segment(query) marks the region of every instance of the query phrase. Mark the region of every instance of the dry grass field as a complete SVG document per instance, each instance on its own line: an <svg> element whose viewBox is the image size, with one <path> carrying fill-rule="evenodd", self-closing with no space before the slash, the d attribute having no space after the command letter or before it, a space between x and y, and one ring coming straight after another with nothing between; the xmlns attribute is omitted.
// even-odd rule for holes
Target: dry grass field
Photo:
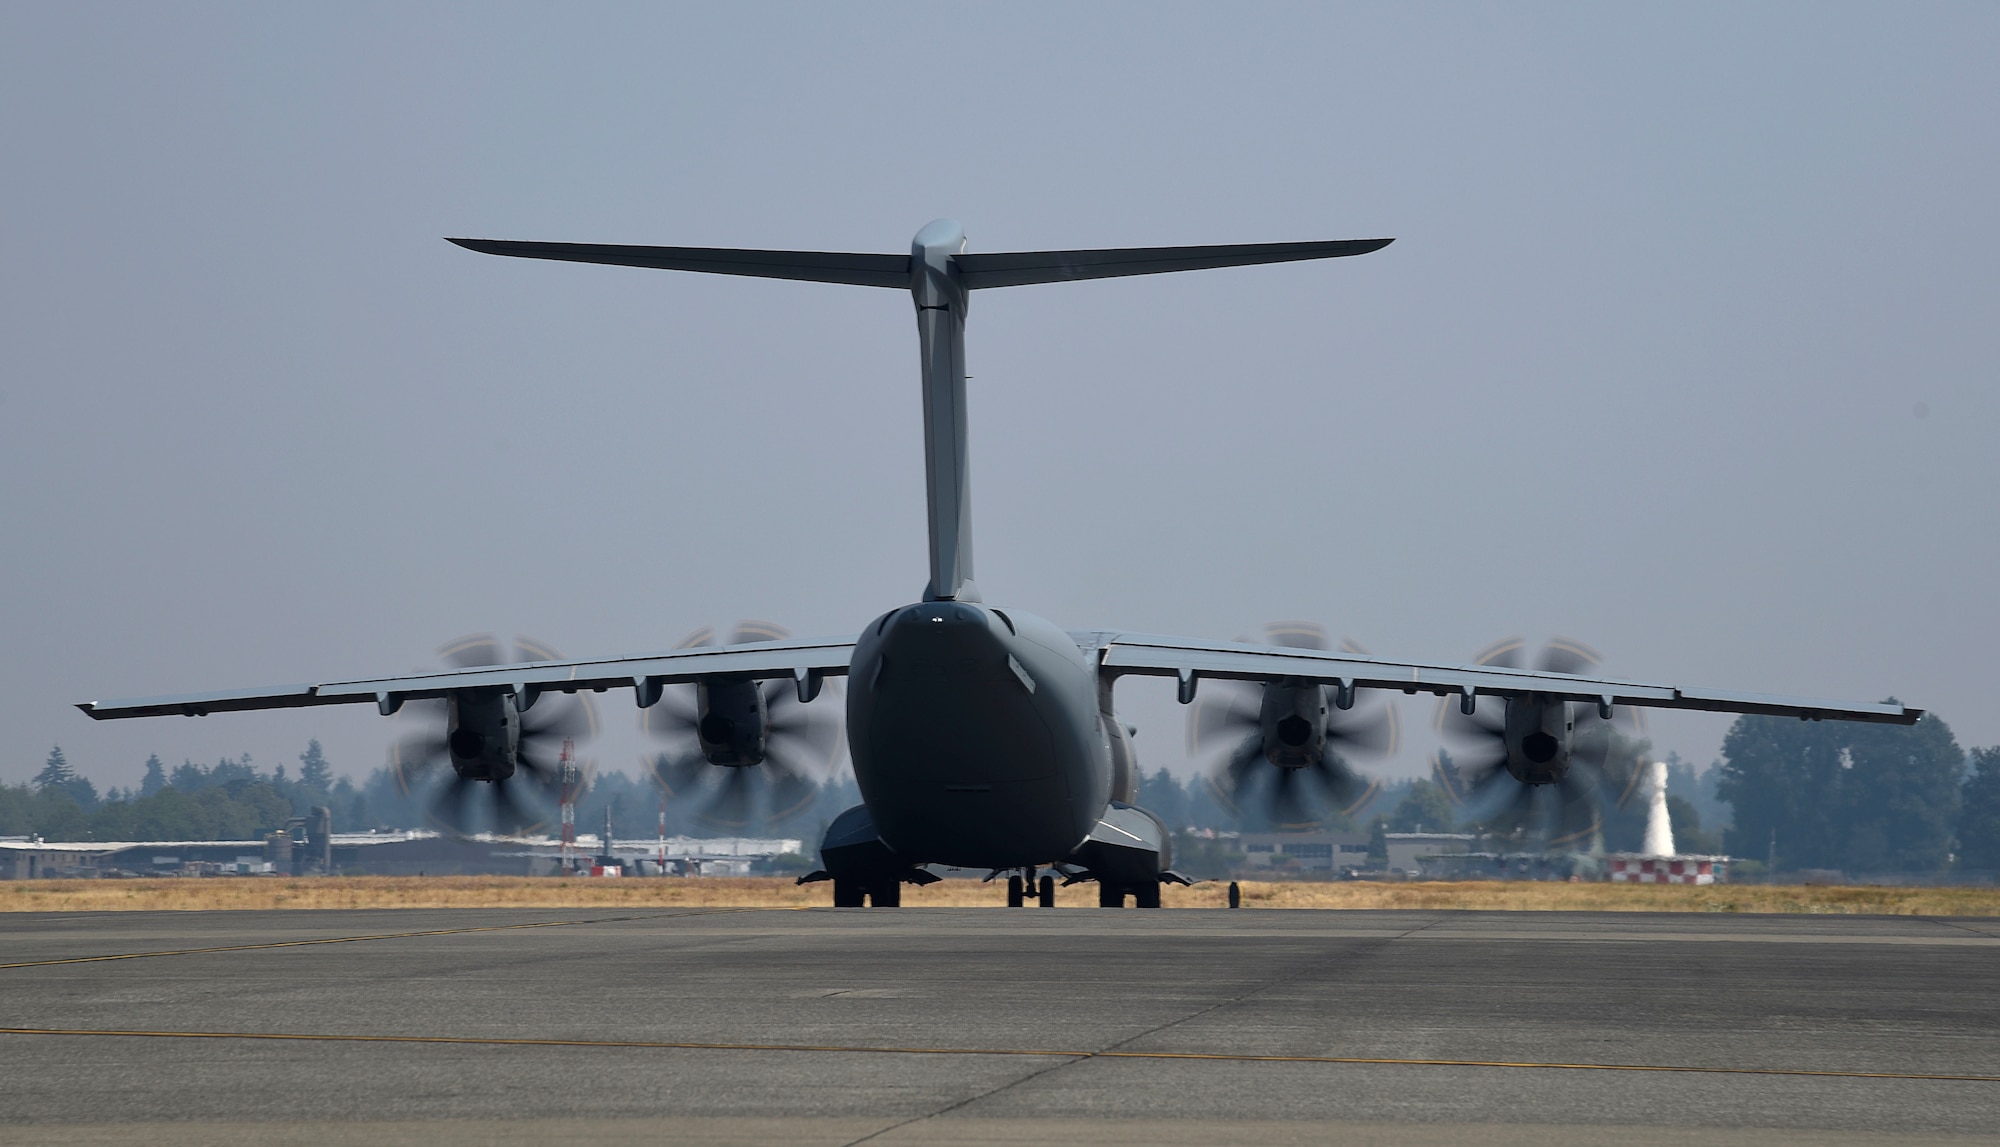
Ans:
<svg viewBox="0 0 2000 1147"><path fill-rule="evenodd" d="M672 907L813 907L830 903L829 885L796 886L789 878L701 878L345 877L321 878L227 877L198 879L0 881L0 912L388 908L463 908L638 909ZM2000 916L2000 888L1956 888L1726 885L1714 886L1658 886L1487 881L1483 882L1350 883L1246 882L1242 885L1245 909L1404 909L1634 911ZM1005 887L969 880L949 880L903 891L905 907L1001 907ZM1164 907L1222 907L1226 902L1226 883L1165 888ZM1058 892L1061 907L1095 906L1095 885L1080 885Z"/></svg>

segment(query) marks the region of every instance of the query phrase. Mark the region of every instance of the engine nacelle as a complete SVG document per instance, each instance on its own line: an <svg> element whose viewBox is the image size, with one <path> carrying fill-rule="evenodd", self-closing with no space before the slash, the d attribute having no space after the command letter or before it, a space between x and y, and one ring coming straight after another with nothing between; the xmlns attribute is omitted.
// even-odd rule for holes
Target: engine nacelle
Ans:
<svg viewBox="0 0 2000 1147"><path fill-rule="evenodd" d="M511 777L516 770L520 728L520 717L513 695L505 689L454 690L447 698L448 714L447 746L453 768L460 777L471 780L500 781Z"/></svg>
<svg viewBox="0 0 2000 1147"><path fill-rule="evenodd" d="M1260 717L1264 754L1270 763L1280 768L1306 768L1320 761L1325 751L1331 703L1326 688L1316 684L1293 684L1273 682L1263 686L1260 710Z"/></svg>
<svg viewBox="0 0 2000 1147"><path fill-rule="evenodd" d="M1124 724L1115 714L1113 691L1115 679L1105 676L1099 678L1098 687L1100 733L1110 762L1112 779L1110 800L1130 804L1136 802L1141 776L1132 737L1136 735L1136 728Z"/></svg>
<svg viewBox="0 0 2000 1147"><path fill-rule="evenodd" d="M1141 778L1135 750L1130 739L1134 730L1121 722L1113 713L1101 712L1099 718L1102 733L1107 745L1112 772L1111 800L1129 804L1136 801Z"/></svg>
<svg viewBox="0 0 2000 1147"><path fill-rule="evenodd" d="M1526 697L1508 699L1504 732L1508 771L1517 780L1530 785L1554 784L1562 780L1568 771L1571 751L1571 724L1568 704L1561 699L1533 695Z"/></svg>
<svg viewBox="0 0 2000 1147"><path fill-rule="evenodd" d="M697 736L703 757L714 766L747 767L761 764L765 759L769 732L767 704L759 682L747 678L702 680L697 683Z"/></svg>

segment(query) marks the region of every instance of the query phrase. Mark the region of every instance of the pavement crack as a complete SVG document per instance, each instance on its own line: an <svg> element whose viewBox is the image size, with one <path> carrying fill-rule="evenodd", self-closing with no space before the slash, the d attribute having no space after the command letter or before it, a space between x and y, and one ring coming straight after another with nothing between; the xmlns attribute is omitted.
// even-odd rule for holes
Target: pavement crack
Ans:
<svg viewBox="0 0 2000 1147"><path fill-rule="evenodd" d="M906 1126L945 1116L1085 1060L1115 1055L1130 1044L1212 1013L1300 979L1325 967L1340 956L1328 954L1305 962L1293 971L1174 1019L1088 1052L1080 1052L929 1112L893 1123L843 1145L854 1147ZM1441 915L1391 936L1375 938L1372 943L1363 941L1365 947L1376 948L1385 946L1441 924L1446 917ZM1340 955L1352 955L1351 947Z"/></svg>
<svg viewBox="0 0 2000 1147"><path fill-rule="evenodd" d="M1278 987L1294 982L1324 967L1339 957L1327 955L1318 959L1309 961L1294 971L1228 998L1218 1001L1181 1017L1155 1026L1098 1049L1094 1054L1100 1055L1122 1049L1135 1042L1198 1019L1224 1008L1232 1006ZM1376 938L1372 943L1362 942L1365 947L1377 948L1391 944L1441 924L1445 918L1441 915L1393 936Z"/></svg>
<svg viewBox="0 0 2000 1147"><path fill-rule="evenodd" d="M1953 919L1933 916L1924 916L1919 918L1943 927L1972 933L1976 935L2000 938L2000 932L1990 931L1965 924Z"/></svg>

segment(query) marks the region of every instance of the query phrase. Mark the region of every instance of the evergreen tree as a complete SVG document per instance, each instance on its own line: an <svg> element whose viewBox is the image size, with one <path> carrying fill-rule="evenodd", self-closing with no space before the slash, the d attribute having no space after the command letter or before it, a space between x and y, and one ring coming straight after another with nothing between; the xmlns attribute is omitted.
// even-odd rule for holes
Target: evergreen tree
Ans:
<svg viewBox="0 0 2000 1147"><path fill-rule="evenodd" d="M1159 817L1172 833L1182 831L1190 824L1189 796L1186 790L1168 770L1163 767L1150 776L1142 774L1136 803Z"/></svg>
<svg viewBox="0 0 2000 1147"><path fill-rule="evenodd" d="M157 754L151 754L146 762L144 775L139 790L139 797L152 797L167 785L164 767Z"/></svg>
<svg viewBox="0 0 2000 1147"><path fill-rule="evenodd" d="M1965 760L1943 720L1929 714L1912 727L1747 716L1737 719L1724 743L1724 761L1716 792L1734 808L1734 823L1725 841L1730 853L1760 860L1765 857L1774 829L1779 869L1825 868L1856 872L1920 872L1941 869L1951 851Z"/></svg>
<svg viewBox="0 0 2000 1147"><path fill-rule="evenodd" d="M184 760L183 764L173 769L169 782L172 787L182 793L190 795L208 786L208 771L188 760Z"/></svg>
<svg viewBox="0 0 2000 1147"><path fill-rule="evenodd" d="M1957 829L1959 848L1959 867L1966 869L1989 872L2000 871L2000 746L1974 750L1970 756L1974 772L1964 785Z"/></svg>
<svg viewBox="0 0 2000 1147"><path fill-rule="evenodd" d="M75 780L76 776L59 745L52 748L44 767L36 776L33 782L38 789L47 789L53 786L64 786Z"/></svg>
<svg viewBox="0 0 2000 1147"><path fill-rule="evenodd" d="M315 739L311 739L306 750L299 758L301 764L300 783L307 787L322 790L330 789L332 782L331 766L325 757L320 743Z"/></svg>

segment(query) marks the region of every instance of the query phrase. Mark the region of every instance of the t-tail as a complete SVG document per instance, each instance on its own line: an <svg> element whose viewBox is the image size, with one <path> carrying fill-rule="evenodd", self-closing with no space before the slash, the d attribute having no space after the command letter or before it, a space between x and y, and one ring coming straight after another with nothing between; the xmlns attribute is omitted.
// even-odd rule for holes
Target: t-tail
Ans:
<svg viewBox="0 0 2000 1147"><path fill-rule="evenodd" d="M457 238L449 240L472 250L499 255L906 289L913 294L920 337L930 551L930 582L924 600L980 601L973 577L967 444L964 332L970 292L977 289L1358 255L1384 248L1391 239L971 254L961 225L941 218L917 232L909 255L525 242Z"/></svg>

